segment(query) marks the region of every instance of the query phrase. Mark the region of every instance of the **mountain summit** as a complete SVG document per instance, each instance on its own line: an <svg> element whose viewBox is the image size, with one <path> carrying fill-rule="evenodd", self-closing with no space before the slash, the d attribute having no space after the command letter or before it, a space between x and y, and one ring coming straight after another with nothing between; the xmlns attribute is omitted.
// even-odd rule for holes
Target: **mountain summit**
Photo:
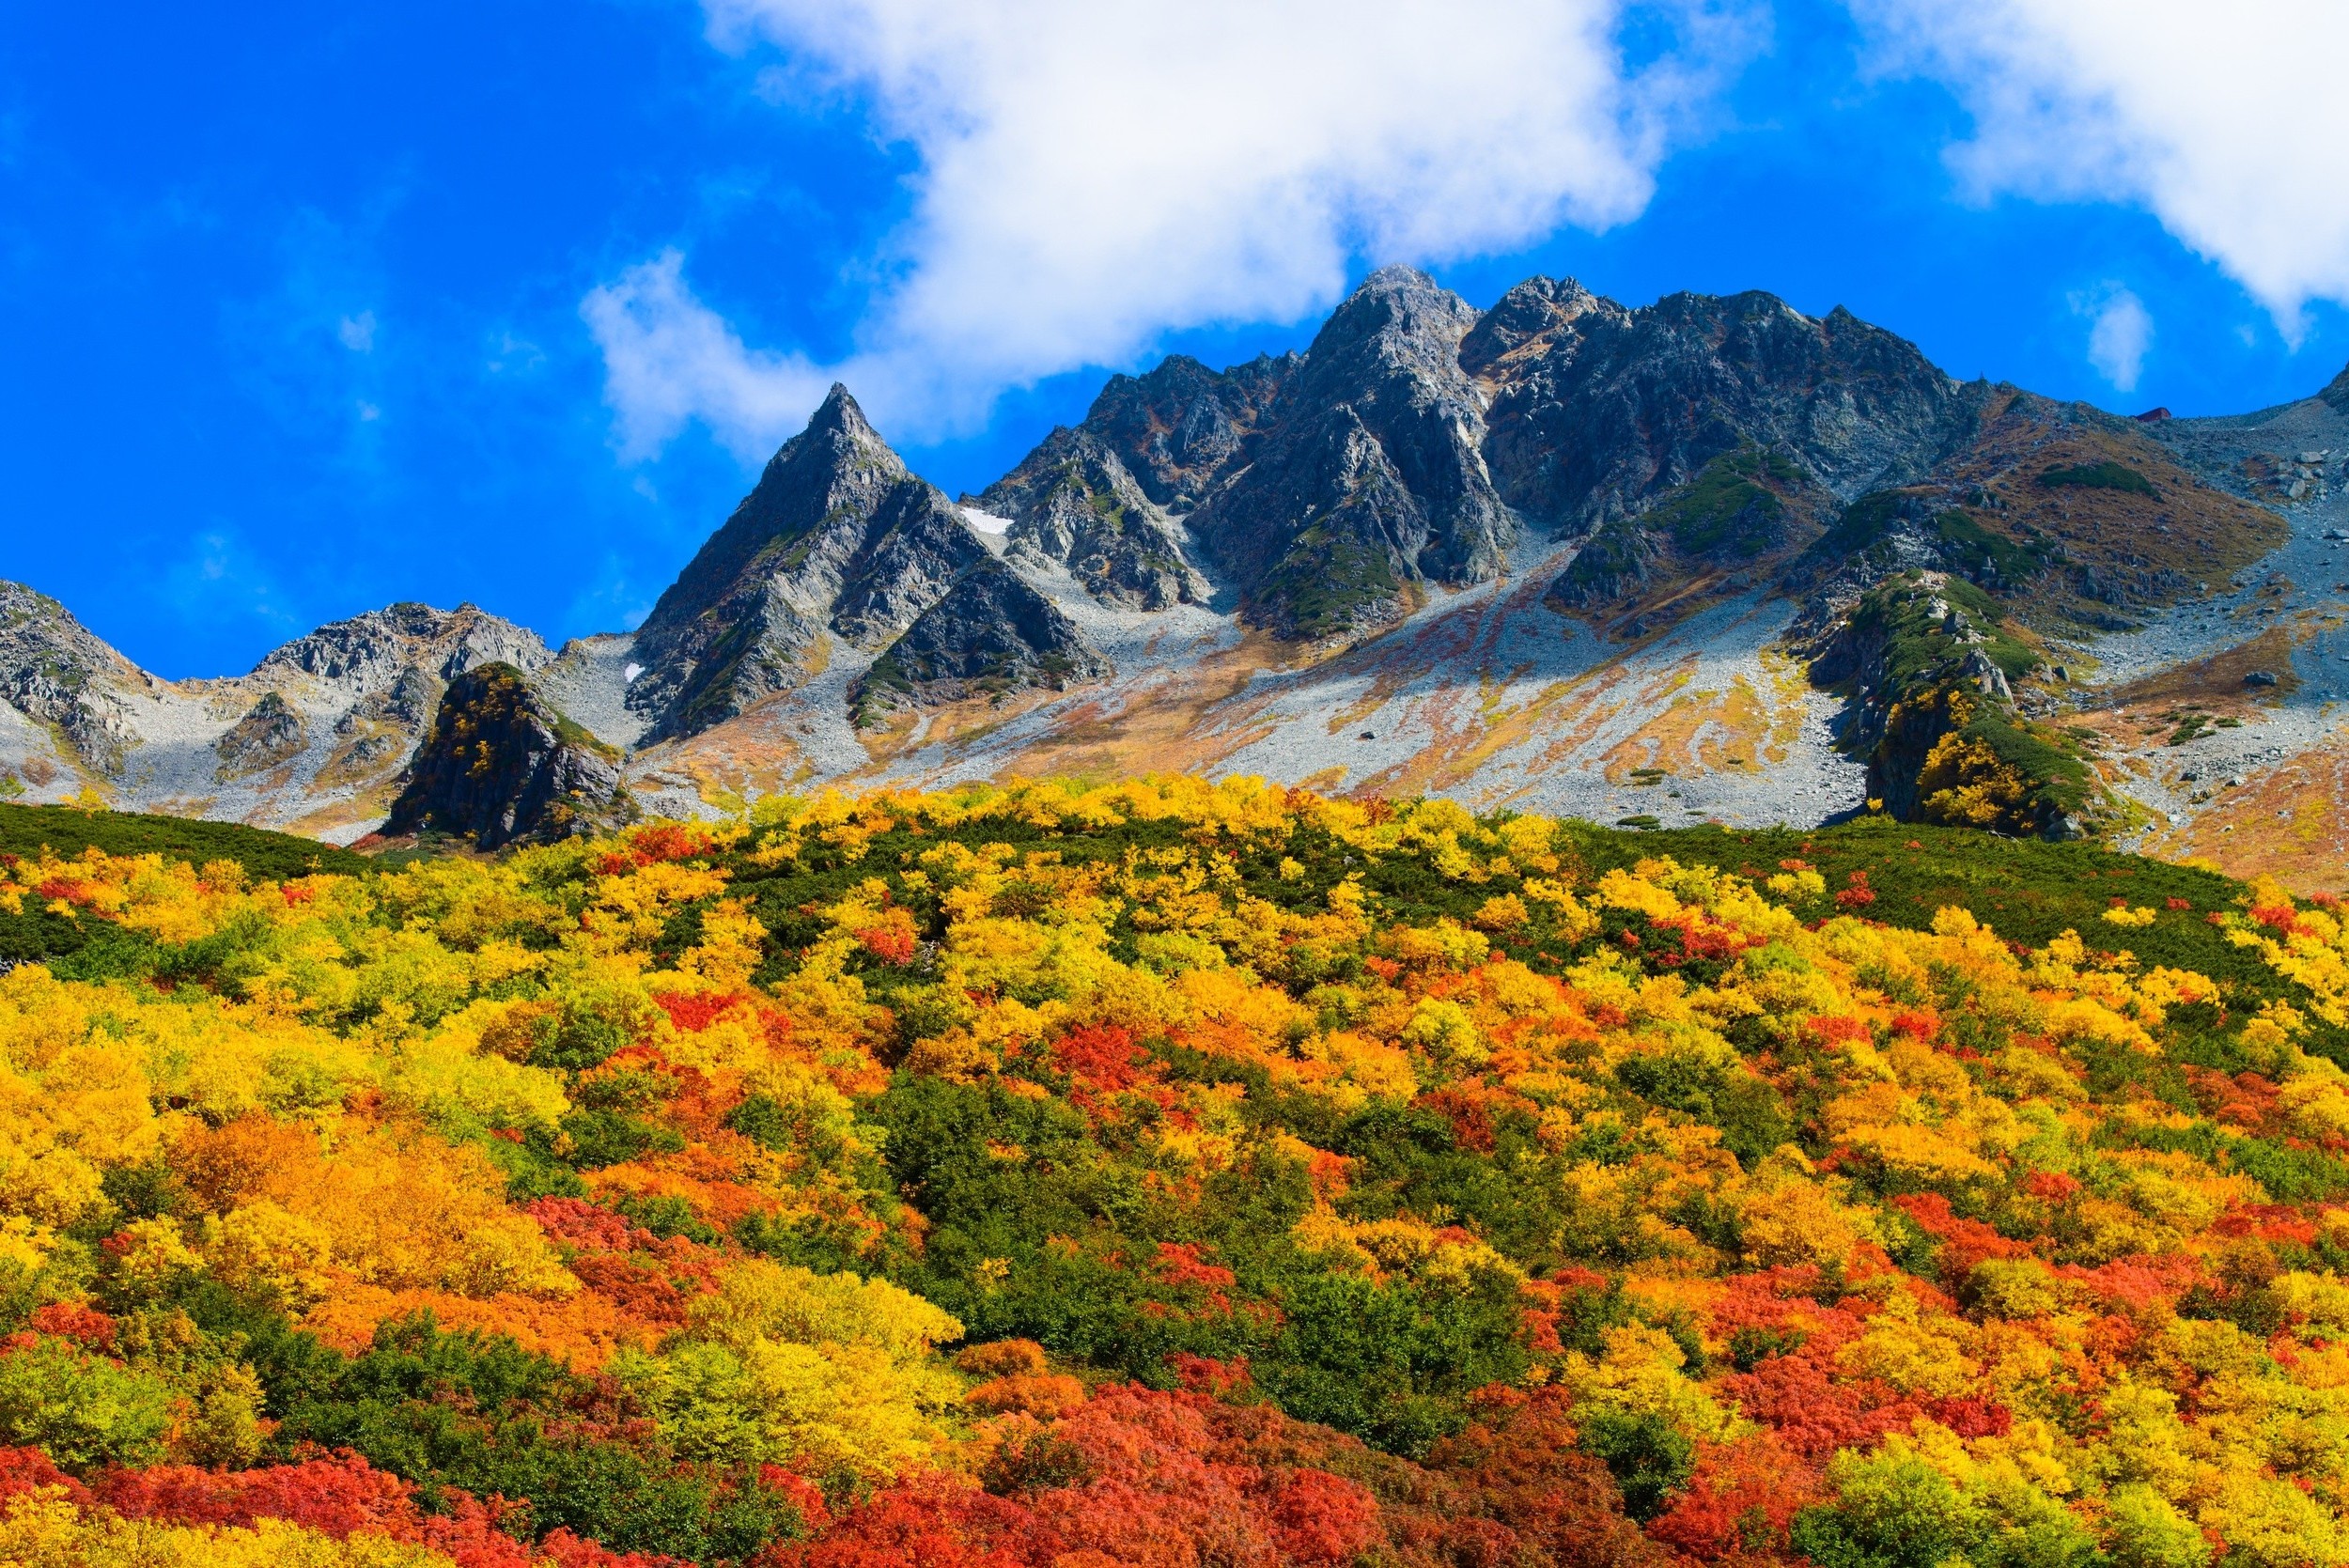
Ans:
<svg viewBox="0 0 2349 1568"><path fill-rule="evenodd" d="M770 459L755 487L661 597L635 636L636 660L645 667L629 691L628 705L647 717L653 740L692 733L735 716L761 699L790 687L805 673L801 660L827 631L861 647L878 647L910 625L985 550L941 491L913 476L872 427L847 389L836 383L807 427Z"/></svg>
<svg viewBox="0 0 2349 1568"><path fill-rule="evenodd" d="M1879 800L1899 815L2048 834L2160 831L2202 853L2248 854L2328 767L2293 776L2293 758L2349 748L2326 704L2348 693L2327 640L2348 520L2349 372L2312 398L2232 420L2135 420L1940 371L1912 344L1840 308L1814 318L1766 293L1680 294L1629 307L1564 279L1529 278L1482 312L1414 269L1387 268L1343 300L1302 350L1216 370L1182 355L1107 381L1080 423L1049 432L1007 474L958 505L911 472L837 385L635 629L577 640L557 652L482 611L398 606L320 629L231 681L156 681L28 589L0 597L0 792L54 800L88 786L125 803L271 822L347 839L379 823L404 784L434 792L433 820L490 835L563 831L522 793L590 817L617 808L689 815L712 800L827 781L938 784L1014 774L1246 773L1346 794L1426 794L1608 819L1817 822ZM411 766L449 683L492 661L512 671L464 693L511 741L485 796L438 739ZM617 749L564 752L568 725Z"/></svg>

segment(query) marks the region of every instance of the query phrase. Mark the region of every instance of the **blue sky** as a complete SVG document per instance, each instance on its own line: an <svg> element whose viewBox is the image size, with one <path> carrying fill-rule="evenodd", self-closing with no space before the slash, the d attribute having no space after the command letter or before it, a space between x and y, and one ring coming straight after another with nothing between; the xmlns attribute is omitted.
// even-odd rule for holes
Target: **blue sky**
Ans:
<svg viewBox="0 0 2349 1568"><path fill-rule="evenodd" d="M1932 0L1618 8L1609 0L1460 0L1459 25L1513 42L1429 42L1416 0L1398 0L1394 27L1329 28L1322 0L1299 0L1290 31L1239 9L1232 38L1121 32L1050 0L508 0L504 4L35 7L0 4L0 573L54 594L132 659L167 676L234 673L312 625L401 598L478 602L553 639L631 624L741 494L761 458L842 368L914 467L951 491L983 487L1055 423L1079 418L1103 376L1178 349L1219 363L1303 344L1336 292L1382 259L1418 259L1480 306L1530 272L1568 274L1631 304L1679 289L1769 288L1813 314L1840 303L1915 340L1944 367L2132 411L2233 412L2309 394L2349 361L2349 217L2323 153L2349 142L2263 67L2202 90L2208 43L2098 56L2068 20L2105 0L2001 0L1955 11ZM2279 0L2245 27L2244 55L2341 58L2349 41L2274 31L2340 22Z"/></svg>

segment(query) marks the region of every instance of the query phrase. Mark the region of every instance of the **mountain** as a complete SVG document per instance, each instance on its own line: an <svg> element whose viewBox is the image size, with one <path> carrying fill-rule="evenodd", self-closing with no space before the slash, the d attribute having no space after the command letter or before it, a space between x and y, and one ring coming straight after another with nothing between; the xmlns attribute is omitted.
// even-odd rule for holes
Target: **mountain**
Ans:
<svg viewBox="0 0 2349 1568"><path fill-rule="evenodd" d="M880 654L851 691L863 723L874 722L884 708L899 706L935 706L978 695L994 695L1029 686L1063 690L1070 682L1104 679L1114 670L1063 611L1003 563L989 559L966 572Z"/></svg>
<svg viewBox="0 0 2349 1568"><path fill-rule="evenodd" d="M630 688L628 704L649 720L648 738L667 738L708 728L797 683L810 656L833 635L857 647L879 647L909 626L986 551L941 492L912 475L872 428L845 387L835 385L804 431L780 449L751 493L663 594L634 637L634 657L644 667Z"/></svg>
<svg viewBox="0 0 2349 1568"><path fill-rule="evenodd" d="M1090 430L1057 428L1010 474L964 504L1007 520L1008 548L1037 562L1060 565L1096 598L1129 609L1160 610L1177 603L1205 603L1210 590L1185 555L1182 528L1151 498L1114 449Z"/></svg>
<svg viewBox="0 0 2349 1568"><path fill-rule="evenodd" d="M1315 636L1398 620L1414 601L1410 587L1425 581L1460 584L1492 580L1518 536L1517 520L1499 495L1483 458L1483 400L1459 364L1459 345L1478 317L1466 302L1409 269L1388 269L1374 274L1323 326L1252 439L1234 454L1248 460L1210 491L1190 521L1194 535L1243 588L1245 617L1286 636Z"/></svg>
<svg viewBox="0 0 2349 1568"><path fill-rule="evenodd" d="M622 753L617 774L640 810L690 816L717 800L825 783L943 785L972 778L1174 770L1256 775L1341 794L1423 794L1609 820L1817 823L1879 802L1899 816L2048 835L2096 834L2305 878L2349 877L2349 744L2333 717L2342 679L2349 371L2314 397L2233 418L2125 417L1992 381L1957 382L1900 336L1838 309L1814 318L1766 294L1679 295L1630 308L1565 280L1528 279L1482 312L1418 272L1384 269L1339 304L1302 351L1216 370L1185 356L1106 383L1081 422L1050 432L1003 477L957 504L913 473L837 386L634 630L580 639L556 651L483 612L403 606L321 629L232 681L160 682L27 589L0 597L0 788L48 800L91 786L114 800L352 838L382 823L447 681L486 662L509 664L541 707Z"/></svg>
<svg viewBox="0 0 2349 1568"><path fill-rule="evenodd" d="M0 794L10 784L35 799L63 799L88 785L112 799L191 815L253 821L345 840L380 822L449 680L480 664L500 660L528 672L547 665L551 655L537 635L467 603L450 613L407 602L330 624L271 652L245 676L169 682L141 670L90 632L57 602L16 583L0 583Z"/></svg>
<svg viewBox="0 0 2349 1568"><path fill-rule="evenodd" d="M1154 504L1177 516L1195 510L1215 479L1232 466L1304 361L1293 352L1280 357L1265 356L1218 373L1185 354L1172 356L1143 377L1112 376L1096 399L1080 428L1115 453Z"/></svg>
<svg viewBox="0 0 2349 1568"><path fill-rule="evenodd" d="M471 837L485 850L529 839L548 840L613 828L634 815L619 773L620 753L570 722L531 688L523 672L508 662L489 662L471 669L452 680L439 704L429 731L416 750L382 830L386 835L412 835L428 830Z"/></svg>

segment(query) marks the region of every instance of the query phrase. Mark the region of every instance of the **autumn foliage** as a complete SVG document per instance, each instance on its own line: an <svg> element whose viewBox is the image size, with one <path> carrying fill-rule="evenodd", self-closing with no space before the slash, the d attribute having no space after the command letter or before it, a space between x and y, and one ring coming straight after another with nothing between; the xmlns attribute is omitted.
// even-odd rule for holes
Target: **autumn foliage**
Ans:
<svg viewBox="0 0 2349 1568"><path fill-rule="evenodd" d="M0 1561L608 1568L677 1561L839 1568L1635 1568L1807 1560L1817 1568L2291 1568L2349 1561L2349 937L2336 902L2244 887L2232 906L2117 896L2037 947L2002 938L1993 894L1914 909L1897 863L1835 870L1720 834L1715 861L1641 859L1586 826L1170 778L767 802L739 821L648 824L615 839L279 881L152 857L18 858L0 879L0 917L75 939L0 976ZM2186 931L2224 963L2161 963Z"/></svg>

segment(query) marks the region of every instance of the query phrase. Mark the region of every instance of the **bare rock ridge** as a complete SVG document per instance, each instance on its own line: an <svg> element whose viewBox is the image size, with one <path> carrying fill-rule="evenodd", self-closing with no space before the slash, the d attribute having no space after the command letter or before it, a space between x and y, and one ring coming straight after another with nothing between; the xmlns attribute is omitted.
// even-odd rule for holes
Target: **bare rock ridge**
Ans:
<svg viewBox="0 0 2349 1568"><path fill-rule="evenodd" d="M1922 475L1967 441L1989 389L1961 386L1931 364L1913 345L1841 309L1813 320L1766 292L1720 297L1678 293L1634 311L1539 278L1515 288L1486 315L1494 328L1469 350L1493 389L1488 456L1505 499L1529 519L1566 535L1582 533L1694 479L1709 460L1749 444L1774 451L1843 501Z"/></svg>
<svg viewBox="0 0 2349 1568"><path fill-rule="evenodd" d="M445 681L480 664L496 660L531 672L549 661L549 649L536 634L464 602L455 612L442 612L421 603L403 602L322 627L269 653L257 667L255 675L299 673L371 692L396 684L404 675L420 672Z"/></svg>
<svg viewBox="0 0 2349 1568"><path fill-rule="evenodd" d="M1316 636L1397 620L1410 603L1407 585L1425 580L1462 584L1493 578L1517 535L1517 519L1499 495L1481 454L1485 428L1481 396L1459 364L1459 345L1478 318L1466 302L1413 270L1395 268L1376 272L1324 325L1246 452L1247 465L1206 497L1190 520L1192 534L1242 585L1247 618L1286 636Z"/></svg>
<svg viewBox="0 0 2349 1568"><path fill-rule="evenodd" d="M82 625L61 603L21 584L0 581L0 696L28 720L50 730L79 763L102 773L118 769L137 737L122 690L150 684L149 677Z"/></svg>
<svg viewBox="0 0 2349 1568"><path fill-rule="evenodd" d="M1186 354L1171 356L1143 377L1112 376L1091 406L1081 428L1116 454L1152 502L1175 516L1196 509L1216 481L1244 463L1242 453L1304 361L1295 352L1265 357L1217 373Z"/></svg>
<svg viewBox="0 0 2349 1568"><path fill-rule="evenodd" d="M808 652L828 633L860 648L879 648L909 626L987 551L941 491L913 476L875 432L845 387L835 385L808 426L771 458L755 488L663 594L636 635L634 657L644 669L628 691L629 705L647 717L649 740L687 735L724 721L803 678Z"/></svg>
<svg viewBox="0 0 2349 1568"><path fill-rule="evenodd" d="M1969 441L1993 390L1953 382L1908 342L1840 310L1813 320L1768 294L1678 295L1631 310L1566 280L1528 279L1482 315L1419 272L1396 267L1377 272L1335 310L1305 353L1215 372L1179 356L1142 378L1113 378L1075 433L1056 432L979 504L1019 520L1042 474L1060 474L1088 436L1116 457L1150 501L1185 520L1195 548L1237 582L1247 618L1289 638L1355 633L1391 622L1409 607L1419 583L1458 585L1491 580L1525 531L1573 538L1642 513L1740 450L1767 452L1792 489L1816 492L1796 520L1798 534L1813 511L1923 476ZM1618 534L1612 555L1638 567L1610 579L1643 587L1664 550L1655 538ZM1588 597L1588 582L1561 583L1561 603Z"/></svg>
<svg viewBox="0 0 2349 1568"><path fill-rule="evenodd" d="M632 814L619 773L620 753L569 722L533 691L522 671L510 664L491 661L462 673L448 686L383 829L387 834L411 835L428 830L473 837L485 850L522 840L549 840L610 827Z"/></svg>
<svg viewBox="0 0 2349 1568"><path fill-rule="evenodd" d="M1104 602L1138 610L1161 610L1177 603L1205 603L1209 597L1207 585L1184 554L1175 525L1143 489L1116 452L1090 431L1059 427L1007 476L967 503L1011 520L1009 548L1034 560L1064 566L1086 591Z"/></svg>
<svg viewBox="0 0 2349 1568"><path fill-rule="evenodd" d="M1033 686L1060 689L1073 682L1103 678L1112 667L1064 612L1003 564L989 558L967 572L871 665L851 694L862 723L870 723L894 707L939 704Z"/></svg>

